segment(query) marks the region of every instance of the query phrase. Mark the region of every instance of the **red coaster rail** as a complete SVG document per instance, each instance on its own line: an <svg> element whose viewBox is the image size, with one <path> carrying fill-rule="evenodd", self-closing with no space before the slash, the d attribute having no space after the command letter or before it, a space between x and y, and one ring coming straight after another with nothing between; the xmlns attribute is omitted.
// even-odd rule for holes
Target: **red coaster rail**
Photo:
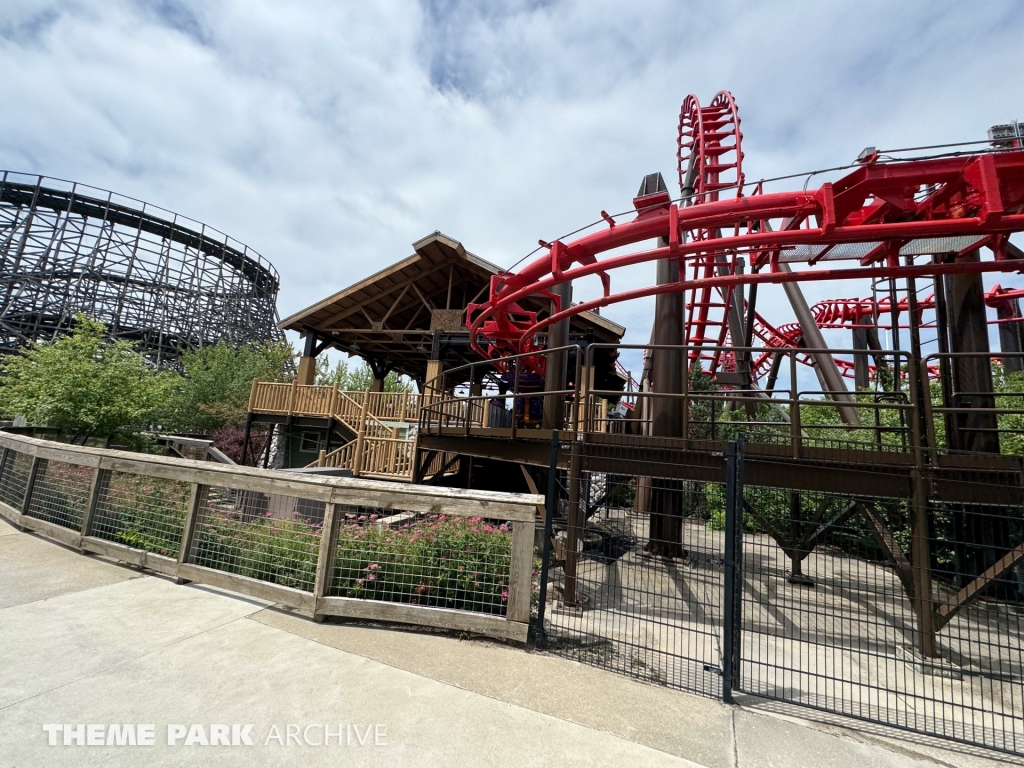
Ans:
<svg viewBox="0 0 1024 768"><path fill-rule="evenodd" d="M1024 231L1024 153L1018 148L1001 148L920 159L888 160L876 152L865 153L858 166L842 178L813 189L764 193L760 185L744 197L741 137L734 99L723 91L705 111L692 96L684 102L679 135L679 164L684 196L675 202L666 191L634 199L634 218L621 222L603 213L608 228L567 241L541 242L547 253L519 270L493 276L487 301L468 307L467 323L473 348L499 364L503 356L537 350L536 335L552 324L579 313L638 298L679 291L691 293L687 344L715 344L726 338L725 311L737 286L846 279L926 277L957 272L1021 272L1024 268L1021 252L1009 244L1010 233ZM614 292L610 274L616 269L662 259L680 261L680 281ZM593 275L601 277L604 293L597 299L562 308L551 287ZM905 263L905 256L951 253L963 256L986 245L989 250L979 261L956 258L946 262ZM542 319L521 304L531 296L551 299L555 311ZM603 253L663 237L665 245L599 259ZM751 269L744 274L738 267L742 256ZM807 267L790 272L789 264Z"/></svg>

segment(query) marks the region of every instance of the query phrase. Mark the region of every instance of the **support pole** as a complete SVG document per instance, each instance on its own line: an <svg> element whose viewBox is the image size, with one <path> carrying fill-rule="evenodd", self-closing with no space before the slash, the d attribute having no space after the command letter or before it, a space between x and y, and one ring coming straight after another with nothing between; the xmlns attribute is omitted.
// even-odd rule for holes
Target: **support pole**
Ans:
<svg viewBox="0 0 1024 768"><path fill-rule="evenodd" d="M566 389L567 358L568 350L547 354L544 387L549 392ZM547 395L544 403L542 425L543 429L561 429L563 425L565 395ZM565 318L549 328L547 349L555 349L568 346L569 341L570 318ZM572 282L565 282L552 288L552 292L560 298L560 307L565 310L572 304ZM554 301L550 310L555 311Z"/></svg>
<svg viewBox="0 0 1024 768"><path fill-rule="evenodd" d="M742 548L744 496L743 489L744 435L740 434L735 442L730 442L726 448L725 527L723 631L722 646L722 698L725 703L734 703L732 691L738 689L742 623Z"/></svg>
<svg viewBox="0 0 1024 768"><path fill-rule="evenodd" d="M867 350L869 349L868 334L871 329L857 326L872 326L872 317L866 316L861 318L852 330L852 346L856 351L854 357L855 379L855 386L858 391L870 389L870 380L869 357Z"/></svg>
<svg viewBox="0 0 1024 768"><path fill-rule="evenodd" d="M945 283L949 328L952 376L953 438L949 442L962 452L995 454L1001 452L996 415L993 411L995 404L983 283L980 274L960 273L946 275ZM997 562L1010 548L1011 537L1008 518L1001 509L979 505L954 511L954 526L957 543L957 569L962 586ZM962 263L973 263L980 260L980 253L975 250L956 260ZM996 594L1007 587L997 582L989 587L987 594ZM976 353L960 357L956 353Z"/></svg>
<svg viewBox="0 0 1024 768"><path fill-rule="evenodd" d="M954 355L952 362L952 376L955 417L956 446L958 450L979 453L1000 453L996 419L994 413L975 410L995 408L983 282L980 274L961 273L946 275L945 282L951 351ZM958 260L963 263L974 263L980 259L976 249ZM970 356L956 357L956 353L975 353Z"/></svg>
<svg viewBox="0 0 1024 768"><path fill-rule="evenodd" d="M823 390L829 393L832 399L839 403L837 409L844 424L860 426L860 419L852 397L848 391L844 380L831 354L826 351L810 352L816 373ZM785 282L783 286L801 328L805 344L809 349L826 350L827 345L797 282ZM788 263L778 263L779 272L791 273Z"/></svg>
<svg viewBox="0 0 1024 768"><path fill-rule="evenodd" d="M915 469L912 474L912 485L911 554L914 590L914 601L919 627L918 649L924 657L937 657L938 653L936 640L928 530L926 483L920 471Z"/></svg>
<svg viewBox="0 0 1024 768"><path fill-rule="evenodd" d="M552 545L553 521L558 506L558 491L557 482L558 462L560 446L558 430L553 430L551 440L545 513L541 571L540 576L536 639L536 645L538 649L542 648L546 638L546 633L544 625L547 597L547 584L548 580Z"/></svg>
<svg viewBox="0 0 1024 768"><path fill-rule="evenodd" d="M300 358L297 375L297 382L302 385L311 385L315 383L316 369L316 345L317 340L315 335L311 333L306 334L303 354Z"/></svg>
<svg viewBox="0 0 1024 768"><path fill-rule="evenodd" d="M571 447L569 474L569 504L564 566L565 580L563 600L566 607L579 607L577 584L578 544L581 540L582 529L585 522L584 510L580 492L582 459L579 440L574 440Z"/></svg>
<svg viewBox="0 0 1024 768"><path fill-rule="evenodd" d="M682 437L684 376L686 376L686 352L684 346L684 295L680 292L671 292L656 296L652 366L654 396L651 400L652 419L651 434L656 437ZM650 520L647 552L652 555L670 558L682 557L682 481L651 477L650 483ZM661 285L679 282L679 261L662 259L657 262L657 283ZM667 247L668 243L663 237L659 242L659 247Z"/></svg>
<svg viewBox="0 0 1024 768"><path fill-rule="evenodd" d="M997 305L997 316L1000 321L998 328L1001 354L1005 373L1017 373L1024 369L1024 359L1021 355L1024 350L1024 328L1020 322L1021 314L1019 299L1010 299Z"/></svg>

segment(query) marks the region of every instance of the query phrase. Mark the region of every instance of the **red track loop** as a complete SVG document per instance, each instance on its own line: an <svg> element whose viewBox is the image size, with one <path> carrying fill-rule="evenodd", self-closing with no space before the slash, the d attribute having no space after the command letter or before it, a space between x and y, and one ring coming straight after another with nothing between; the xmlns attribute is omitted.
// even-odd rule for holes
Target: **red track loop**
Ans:
<svg viewBox="0 0 1024 768"><path fill-rule="evenodd" d="M1008 235L1024 230L1024 150L986 152L968 156L864 164L836 182L822 184L818 189L742 196L724 188L742 180L739 122L731 96L720 93L707 111L689 96L680 119L679 162L685 184L690 158L703 173L694 173L694 204L680 208L663 195L643 197L635 218L571 241L546 244L550 252L517 272L494 276L487 302L469 307L467 319L472 346L489 359L535 350L535 335L563 318L623 301L670 292L689 291L690 305L687 343L717 345L729 335L724 317L734 288L742 285L857 278L924 277L955 272L1022 271L1024 262L1012 257L1020 252L1008 246ZM519 304L530 297L549 297L552 286L596 274L602 276L605 289L602 297L557 311L542 320ZM680 260L680 281L613 293L608 273L617 268L667 258ZM667 246L599 259L600 253L663 237ZM984 245L991 249L991 258L932 260L927 254L965 254ZM769 345L770 327L761 320L761 340ZM743 256L753 269L744 275L737 266ZM843 268L822 268L823 262L850 262ZM788 265L814 267L790 272ZM713 142L727 142L728 151Z"/></svg>

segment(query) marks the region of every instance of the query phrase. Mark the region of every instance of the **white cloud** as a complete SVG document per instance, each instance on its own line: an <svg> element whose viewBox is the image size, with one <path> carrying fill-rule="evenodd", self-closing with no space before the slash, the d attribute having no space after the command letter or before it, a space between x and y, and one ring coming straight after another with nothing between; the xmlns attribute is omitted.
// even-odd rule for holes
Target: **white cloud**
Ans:
<svg viewBox="0 0 1024 768"><path fill-rule="evenodd" d="M893 147L982 138L989 125L1020 117L1024 86L1015 74L1024 19L1017 2L645 3L573 2L484 4L452 2L337 3L326 0L282 4L271 0L108 0L102 3L7 0L0 13L0 167L74 179L145 200L210 224L267 256L282 273L281 311L284 316L410 253L409 243L438 228L496 264L511 265L537 244L594 219L600 210L626 210L643 174L659 169L674 186L675 136L680 101L691 91L708 101L718 89L731 88L741 107L748 179L846 163L865 146ZM646 340L650 302L609 308L606 313L630 326L633 341ZM855 286L808 286L809 299L860 292ZM650 279L643 267L616 277L616 285L640 285Z"/></svg>

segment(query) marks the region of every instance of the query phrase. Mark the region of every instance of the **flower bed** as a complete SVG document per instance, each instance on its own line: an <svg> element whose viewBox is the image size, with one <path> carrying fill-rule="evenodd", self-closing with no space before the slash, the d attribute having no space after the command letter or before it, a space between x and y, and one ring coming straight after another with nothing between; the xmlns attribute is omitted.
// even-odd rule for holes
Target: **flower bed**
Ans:
<svg viewBox="0 0 1024 768"><path fill-rule="evenodd" d="M339 526L337 553L330 591L331 595L459 609L503 615L507 604L510 568L511 532L506 524L494 525L480 518L466 518L432 515L392 528L377 525L376 516L348 513Z"/></svg>

